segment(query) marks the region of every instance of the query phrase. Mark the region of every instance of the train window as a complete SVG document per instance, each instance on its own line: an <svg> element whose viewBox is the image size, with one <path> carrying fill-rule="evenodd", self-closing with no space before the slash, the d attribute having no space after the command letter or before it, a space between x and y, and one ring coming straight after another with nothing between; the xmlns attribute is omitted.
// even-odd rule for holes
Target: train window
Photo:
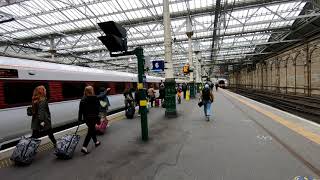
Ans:
<svg viewBox="0 0 320 180"><path fill-rule="evenodd" d="M13 82L6 82L4 83L4 87L5 103L9 105L13 105L17 104L22 105L27 104L31 104L31 101L33 93L34 88L40 85L44 85L47 91L47 98L50 99L50 91L48 83L40 82L19 82L15 81Z"/></svg>
<svg viewBox="0 0 320 180"><path fill-rule="evenodd" d="M100 89L103 88L108 89L106 88L110 88L110 84L106 82L96 82L95 84L94 82L93 88L94 86L95 94L99 94L100 93Z"/></svg>
<svg viewBox="0 0 320 180"><path fill-rule="evenodd" d="M62 93L64 98L67 99L80 99L83 95L84 89L86 85L85 83L81 82L65 82L63 83L62 84Z"/></svg>
<svg viewBox="0 0 320 180"><path fill-rule="evenodd" d="M123 94L123 93L125 90L125 83L123 82L115 82L116 91L115 89L116 94Z"/></svg>

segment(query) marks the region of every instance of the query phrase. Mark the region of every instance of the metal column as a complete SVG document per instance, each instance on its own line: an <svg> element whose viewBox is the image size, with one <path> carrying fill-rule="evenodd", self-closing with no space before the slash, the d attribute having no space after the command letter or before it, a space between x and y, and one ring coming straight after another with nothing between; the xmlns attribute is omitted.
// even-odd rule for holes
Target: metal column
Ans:
<svg viewBox="0 0 320 180"><path fill-rule="evenodd" d="M145 62L143 53L143 49L140 47L139 47L135 49L135 55L137 56L138 64L138 90L140 99L139 106L139 110L141 114L141 129L142 139L143 141L147 141L148 139L148 130L147 111L147 105L146 92L144 88L143 75L144 77L144 66Z"/></svg>
<svg viewBox="0 0 320 180"><path fill-rule="evenodd" d="M193 59L192 42L192 38L193 34L191 18L189 17L187 17L187 30L186 34L188 37L188 60L190 67L194 69L193 64ZM194 75L192 70L190 73L190 83L189 81L190 89L190 98L195 98L195 92Z"/></svg>
<svg viewBox="0 0 320 180"><path fill-rule="evenodd" d="M169 0L164 0L163 3L163 14L164 32L165 38L164 36L165 54L165 105L166 109L165 114L168 117L175 117L177 116L176 105L176 91L175 87L176 85L175 80L173 74L172 52L171 35L171 24L169 6Z"/></svg>

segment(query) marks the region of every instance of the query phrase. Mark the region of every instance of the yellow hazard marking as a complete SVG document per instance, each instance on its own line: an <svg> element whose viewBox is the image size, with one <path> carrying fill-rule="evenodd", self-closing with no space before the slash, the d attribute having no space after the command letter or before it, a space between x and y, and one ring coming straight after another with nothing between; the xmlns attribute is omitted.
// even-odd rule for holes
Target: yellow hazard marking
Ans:
<svg viewBox="0 0 320 180"><path fill-rule="evenodd" d="M147 106L147 100L140 100L140 106Z"/></svg>
<svg viewBox="0 0 320 180"><path fill-rule="evenodd" d="M138 83L137 87L138 85L138 89L143 89L143 83Z"/></svg>
<svg viewBox="0 0 320 180"><path fill-rule="evenodd" d="M318 144L320 144L320 137L319 135L305 129L297 124L283 118L269 111L264 110L264 109L253 104L228 92L224 91L227 94L231 96L244 104L261 113L268 117L292 130L310 140Z"/></svg>

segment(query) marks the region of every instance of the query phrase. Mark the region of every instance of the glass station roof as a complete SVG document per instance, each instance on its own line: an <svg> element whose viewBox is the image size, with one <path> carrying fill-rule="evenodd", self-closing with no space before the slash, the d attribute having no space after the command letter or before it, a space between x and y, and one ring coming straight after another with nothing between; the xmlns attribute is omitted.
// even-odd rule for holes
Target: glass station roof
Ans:
<svg viewBox="0 0 320 180"><path fill-rule="evenodd" d="M96 24L100 22L113 21L121 24L126 28L128 35L128 43L129 49L143 45L145 54L152 59L164 59L163 0L157 0L35 0L11 0L0 3L0 52L9 54L18 52L24 55L34 55L44 58L50 58L55 57L55 61L66 63L86 62L96 66L104 61L112 61L113 63L102 63L108 69L122 70L117 66L112 64L123 64L129 58L110 58L105 46L96 38L104 34ZM188 46L188 40L186 34L187 19L191 19L193 34L192 38L193 47L200 51L204 62L211 62L213 57L217 62L223 63L229 59L246 59L263 53L263 49L269 45L283 41L283 37L290 32L290 28L296 20L309 18L319 15L316 11L305 14L301 13L307 2L302 0L276 0L272 1L252 0L221 0L221 13L218 18L218 24L217 39L215 39L216 46L212 49L215 0L170 0L170 6L172 39L174 39L173 46L173 56L174 64L183 64L187 62ZM126 63L126 67L136 62L132 56L132 62ZM135 66L129 66L134 70Z"/></svg>

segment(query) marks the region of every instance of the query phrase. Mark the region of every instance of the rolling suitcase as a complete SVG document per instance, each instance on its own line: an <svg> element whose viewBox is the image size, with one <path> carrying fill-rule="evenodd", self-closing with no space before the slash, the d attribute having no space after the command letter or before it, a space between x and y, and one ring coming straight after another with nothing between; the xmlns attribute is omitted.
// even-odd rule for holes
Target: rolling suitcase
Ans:
<svg viewBox="0 0 320 180"><path fill-rule="evenodd" d="M31 164L37 152L37 148L39 147L41 140L33 138L30 138L22 137L18 144L17 144L15 149L11 157L10 156L10 160L14 161L16 165L26 165Z"/></svg>
<svg viewBox="0 0 320 180"><path fill-rule="evenodd" d="M160 106L161 100L162 99L155 99L155 106L158 107Z"/></svg>
<svg viewBox="0 0 320 180"><path fill-rule="evenodd" d="M62 137L61 138L57 143L57 146L54 153L57 157L57 158L62 159L70 159L72 158L77 145L79 143L80 139L80 135L77 135L77 131L78 131L80 125L78 125L78 126L75 133L73 134L66 135Z"/></svg>
<svg viewBox="0 0 320 180"><path fill-rule="evenodd" d="M99 125L97 123L95 127L96 127L96 130L98 134L104 134L106 130L108 123L108 121L106 121L102 120Z"/></svg>
<svg viewBox="0 0 320 180"><path fill-rule="evenodd" d="M134 107L128 107L128 108L125 113L125 114L128 119L132 119L134 117L135 109Z"/></svg>

